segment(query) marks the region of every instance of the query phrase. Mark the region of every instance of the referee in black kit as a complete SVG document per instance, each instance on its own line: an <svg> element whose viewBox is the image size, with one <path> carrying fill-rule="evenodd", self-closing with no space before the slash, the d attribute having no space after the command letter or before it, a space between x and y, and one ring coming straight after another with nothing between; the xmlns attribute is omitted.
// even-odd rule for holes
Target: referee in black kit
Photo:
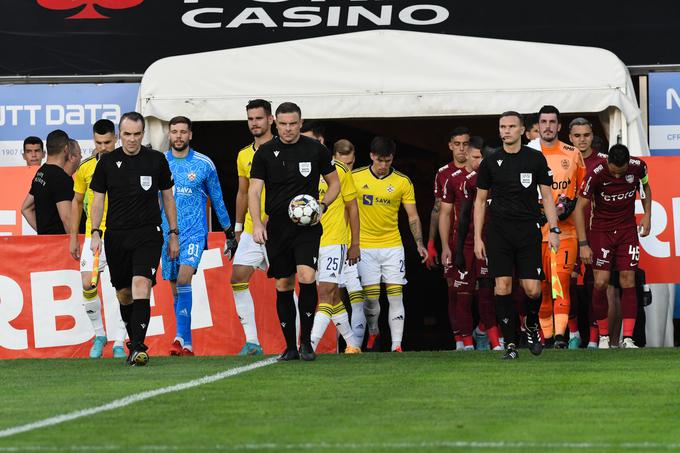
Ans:
<svg viewBox="0 0 680 453"><path fill-rule="evenodd" d="M553 181L552 173L542 153L522 145L521 139L525 129L522 116L518 112L510 111L502 114L499 121L499 130L503 146L482 161L478 171L477 194L474 205L474 249L478 259L488 259L489 272L495 279L495 293L497 317L507 345L503 359L517 359L516 329L517 311L511 296L513 274L517 277L526 294L527 316L525 321L530 352L538 356L543 349L539 335L539 311L541 303L541 281L544 277L542 266L542 236L539 221L540 213L537 186L543 200L552 200L551 186ZM550 226L549 245L557 250L559 246L559 231L554 203L545 203L544 210ZM488 198L490 215L486 233L487 245L481 240Z"/></svg>
<svg viewBox="0 0 680 453"><path fill-rule="evenodd" d="M310 339L318 297L316 282L316 271L320 240L323 230L320 222L313 226L298 226L291 221L288 214L288 207L291 199L300 194L307 194L318 199L320 175L328 182L328 190L321 205L322 213L336 198L340 190L340 185L330 151L316 140L301 135L302 118L300 109L295 103L285 102L280 105L275 112L278 137L260 146L252 161L250 186L248 196L248 204L253 224L253 237L256 242L265 244L269 262L268 276L276 279L277 301L277 311L287 347L278 360L314 360L315 356ZM300 290L298 305L300 316L301 333L299 354L296 345L296 313L294 301L295 276L297 272ZM263 188L266 187L265 210L269 218L266 229L260 219L260 201Z"/></svg>
<svg viewBox="0 0 680 453"><path fill-rule="evenodd" d="M151 288L155 284L158 265L164 240L161 228L161 217L157 194L160 190L170 228L168 253L172 259L177 257L179 248L176 210L172 189L174 184L167 160L162 153L141 145L145 125L143 116L136 112L129 112L120 117L119 132L122 146L109 153L102 155L95 169L90 186L94 193L91 210L92 231L91 248L95 255L101 246L101 232L100 227L105 199L108 194L107 228L104 240L112 285L116 288L122 318L126 326L130 341L127 345L129 350L127 364L131 366L144 366L149 360L144 342L150 319L150 300Z"/></svg>

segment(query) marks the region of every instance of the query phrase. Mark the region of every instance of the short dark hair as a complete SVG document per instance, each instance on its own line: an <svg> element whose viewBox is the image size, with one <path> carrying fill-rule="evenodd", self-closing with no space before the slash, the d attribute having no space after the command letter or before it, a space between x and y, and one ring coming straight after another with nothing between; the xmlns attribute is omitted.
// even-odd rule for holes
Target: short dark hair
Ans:
<svg viewBox="0 0 680 453"><path fill-rule="evenodd" d="M321 137L325 137L325 127L320 121L314 120L305 120L302 126L301 131L303 133L308 132L312 132L313 135L318 138Z"/></svg>
<svg viewBox="0 0 680 453"><path fill-rule="evenodd" d="M77 140L70 138L68 140L68 145L69 153L71 156L75 156L77 149L81 147L80 146Z"/></svg>
<svg viewBox="0 0 680 453"><path fill-rule="evenodd" d="M520 123L520 126L524 126L525 124L523 116L519 113L515 111L505 111L500 115L499 120L505 117L508 117L513 116L518 118Z"/></svg>
<svg viewBox="0 0 680 453"><path fill-rule="evenodd" d="M370 152L380 157L384 157L393 156L396 150L396 143L391 139L387 137L381 136L377 136L371 141L370 148Z"/></svg>
<svg viewBox="0 0 680 453"><path fill-rule="evenodd" d="M29 136L24 139L23 144L23 148L21 149L25 150L26 145L40 145L42 151L43 150L44 152L44 144L42 139L36 136Z"/></svg>
<svg viewBox="0 0 680 453"><path fill-rule="evenodd" d="M616 166L617 167L621 167L628 163L630 158L630 154L628 149L625 145L621 144L615 144L609 149L608 156L608 162Z"/></svg>
<svg viewBox="0 0 680 453"><path fill-rule="evenodd" d="M46 144L48 156L52 156L57 155L63 152L64 148L68 146L68 142L69 138L66 132L62 130L58 129L49 133L46 140Z"/></svg>
<svg viewBox="0 0 680 453"><path fill-rule="evenodd" d="M555 106L551 105L544 105L539 111L537 117L538 120L542 114L555 114L557 118L558 122L560 117L560 113L559 111Z"/></svg>
<svg viewBox="0 0 680 453"><path fill-rule="evenodd" d="M128 112L123 114L120 119L119 124L119 131L121 125L124 120L130 120L134 122L141 122L143 127L143 131L145 128L145 122L144 117L139 113L134 111L132 112Z"/></svg>
<svg viewBox="0 0 680 453"><path fill-rule="evenodd" d="M300 107L296 104L292 102L284 102L277 107L275 114L276 116L283 113L297 113L301 118L301 111Z"/></svg>
<svg viewBox="0 0 680 453"><path fill-rule="evenodd" d="M577 117L572 120L569 124L569 131L570 133L574 126L588 126L592 129L593 129L592 125L590 121L582 117Z"/></svg>
<svg viewBox="0 0 680 453"><path fill-rule="evenodd" d="M472 136L470 139L469 146L476 149L483 150L484 144L484 140L482 137L478 136Z"/></svg>
<svg viewBox="0 0 680 453"><path fill-rule="evenodd" d="M538 124L538 115L536 114L531 114L526 116L526 126L527 124L530 128L531 127L535 125Z"/></svg>
<svg viewBox="0 0 680 453"><path fill-rule="evenodd" d="M470 135L470 129L465 126L458 126L451 131L449 135L449 141L454 138L453 137L457 136L466 135Z"/></svg>
<svg viewBox="0 0 680 453"><path fill-rule="evenodd" d="M108 119L100 119L94 123L93 128L93 133L101 135L105 135L111 133L115 135L115 126L113 122Z"/></svg>
<svg viewBox="0 0 680 453"><path fill-rule="evenodd" d="M349 140L345 139L337 140L333 146L333 154L348 155L355 152L355 148L353 144Z"/></svg>
<svg viewBox="0 0 680 453"><path fill-rule="evenodd" d="M190 132L192 129L192 123L190 119L184 116L174 116L169 122L169 126L172 126L176 124L186 124Z"/></svg>
<svg viewBox="0 0 680 453"><path fill-rule="evenodd" d="M249 101L246 107L246 111L253 109L259 108L263 108L267 115L272 115L272 109L271 104L269 101L262 99L254 99Z"/></svg>

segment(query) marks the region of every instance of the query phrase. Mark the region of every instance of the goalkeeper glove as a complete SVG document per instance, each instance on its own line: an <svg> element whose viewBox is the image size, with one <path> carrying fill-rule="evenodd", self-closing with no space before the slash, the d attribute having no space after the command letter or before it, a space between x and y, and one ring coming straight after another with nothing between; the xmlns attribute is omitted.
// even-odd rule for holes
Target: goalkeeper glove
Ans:
<svg viewBox="0 0 680 453"><path fill-rule="evenodd" d="M227 256L230 261L235 254L238 245L233 227L230 227L224 231L226 236L226 240L224 248L224 256Z"/></svg>

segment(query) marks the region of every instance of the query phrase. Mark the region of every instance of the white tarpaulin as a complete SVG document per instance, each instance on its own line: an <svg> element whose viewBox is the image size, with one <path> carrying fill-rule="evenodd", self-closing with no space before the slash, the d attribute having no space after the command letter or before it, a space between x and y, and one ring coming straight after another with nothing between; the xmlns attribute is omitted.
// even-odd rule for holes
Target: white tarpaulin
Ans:
<svg viewBox="0 0 680 453"><path fill-rule="evenodd" d="M612 52L595 48L466 37L406 31L377 30L166 58L151 65L144 75L140 89L139 110L149 120L151 142L159 145L163 139L162 122L180 114L188 116L194 121L228 121L244 119L244 107L249 99L266 98L276 105L284 100L299 103L305 118L380 118L495 115L507 110L535 113L543 104L552 104L564 112L601 112L612 143L620 136L635 155L648 155L648 147L630 76L624 64Z"/></svg>

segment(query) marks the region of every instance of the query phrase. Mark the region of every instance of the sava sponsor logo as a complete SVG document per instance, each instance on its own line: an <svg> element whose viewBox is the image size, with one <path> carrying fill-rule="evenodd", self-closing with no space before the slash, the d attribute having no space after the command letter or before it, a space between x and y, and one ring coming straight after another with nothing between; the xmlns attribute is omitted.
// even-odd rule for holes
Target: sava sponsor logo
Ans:
<svg viewBox="0 0 680 453"><path fill-rule="evenodd" d="M256 7L246 7L235 15L225 13L225 8L220 7L221 2L214 0L188 11L183 14L182 21L187 27L203 29L232 29L250 25L257 25L267 28L338 27L338 26L357 27L371 24L386 27L401 24L416 26L429 26L444 23L450 16L449 10L443 6L428 4L403 5L396 1L387 4L383 1L373 1L371 5L328 6L324 5L296 6L274 12L274 8ZM286 0L252 0L257 3L286 3ZM183 0L188 5L195 5L199 0ZM207 7L205 4L212 3L213 7Z"/></svg>
<svg viewBox="0 0 680 453"><path fill-rule="evenodd" d="M614 201L619 201L634 198L636 193L636 189L630 191L625 193L615 194L606 194L603 192L601 192L601 196L603 200L607 202Z"/></svg>
<svg viewBox="0 0 680 453"><path fill-rule="evenodd" d="M192 188L190 187L176 187L175 192L175 193L182 194L193 194Z"/></svg>

